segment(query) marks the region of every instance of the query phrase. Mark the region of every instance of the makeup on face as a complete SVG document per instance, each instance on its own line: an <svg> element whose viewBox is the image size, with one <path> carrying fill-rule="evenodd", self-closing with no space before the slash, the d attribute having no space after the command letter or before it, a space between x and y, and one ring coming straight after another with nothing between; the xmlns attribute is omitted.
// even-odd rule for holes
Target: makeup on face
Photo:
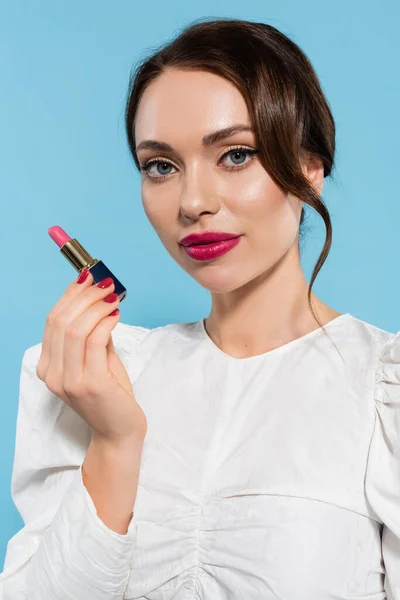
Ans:
<svg viewBox="0 0 400 600"><path fill-rule="evenodd" d="M113 279L115 286L115 293L118 295L120 303L127 295L127 290L102 261L91 256L75 238L71 238L60 226L52 226L47 230L50 236L56 244L60 247L60 251L79 273L85 268L89 270L93 277L93 285L108 277Z"/></svg>
<svg viewBox="0 0 400 600"><path fill-rule="evenodd" d="M241 236L235 238L221 241L204 245L196 245L184 246L183 248L188 256L193 259L201 261L205 261L213 259L225 254L234 248L241 240Z"/></svg>

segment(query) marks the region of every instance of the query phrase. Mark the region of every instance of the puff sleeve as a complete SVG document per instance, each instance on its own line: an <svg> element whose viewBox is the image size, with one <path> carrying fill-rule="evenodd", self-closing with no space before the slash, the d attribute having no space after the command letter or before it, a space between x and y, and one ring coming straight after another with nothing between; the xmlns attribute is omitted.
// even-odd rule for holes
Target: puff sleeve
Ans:
<svg viewBox="0 0 400 600"><path fill-rule="evenodd" d="M82 481L81 468L91 440L90 428L84 420L46 387L36 374L36 368L41 352L41 343L27 349L23 356L20 378L14 461L11 482L11 496L25 526L8 541L3 571L0 575L0 600L108 600L122 597L129 577L135 522L132 517L127 534L122 535L108 528L98 517L94 504ZM133 383L143 366L140 345L149 330L143 327L126 325L118 322L112 333L115 350L124 364Z"/></svg>
<svg viewBox="0 0 400 600"><path fill-rule="evenodd" d="M390 338L381 349L375 374L373 401L375 410L375 423L369 453L366 477L366 494L369 502L378 518L383 523L382 534L382 555L385 571L385 578L384 587L388 600L400 600L400 331Z"/></svg>

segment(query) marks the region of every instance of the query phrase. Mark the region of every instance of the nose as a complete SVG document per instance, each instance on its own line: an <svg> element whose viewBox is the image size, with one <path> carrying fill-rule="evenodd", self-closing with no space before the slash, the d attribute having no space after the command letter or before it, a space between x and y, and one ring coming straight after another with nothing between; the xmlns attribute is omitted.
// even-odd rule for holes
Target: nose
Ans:
<svg viewBox="0 0 400 600"><path fill-rule="evenodd" d="M217 193L216 184L210 171L205 165L201 165L199 161L197 164L189 166L184 173L182 188L180 196L180 208L182 216L192 219L196 219L201 214L205 212L213 213L217 212L220 204Z"/></svg>

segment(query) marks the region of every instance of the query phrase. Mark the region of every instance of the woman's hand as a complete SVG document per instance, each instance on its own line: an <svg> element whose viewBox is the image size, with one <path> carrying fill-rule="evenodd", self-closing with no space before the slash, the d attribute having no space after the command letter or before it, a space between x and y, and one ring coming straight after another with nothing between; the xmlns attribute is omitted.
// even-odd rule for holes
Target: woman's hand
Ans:
<svg viewBox="0 0 400 600"><path fill-rule="evenodd" d="M119 306L119 299L111 296L112 303L103 300L115 290L114 281L109 287L103 288L93 284L93 277L89 271L87 279L81 285L75 281L69 286L47 316L40 358L36 368L36 374L46 384L47 388L61 399L86 421L92 430L92 438L118 445L123 445L135 439L144 439L147 428L146 417L136 401L127 371L114 349L111 334L119 319L120 313L114 316L108 316Z"/></svg>

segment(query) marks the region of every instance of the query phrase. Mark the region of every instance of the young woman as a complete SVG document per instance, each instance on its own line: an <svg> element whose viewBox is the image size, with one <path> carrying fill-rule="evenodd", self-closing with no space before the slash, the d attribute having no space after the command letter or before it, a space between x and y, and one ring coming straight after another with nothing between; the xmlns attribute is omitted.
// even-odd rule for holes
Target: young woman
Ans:
<svg viewBox="0 0 400 600"><path fill-rule="evenodd" d="M312 285L328 254L331 242L331 221L322 197L323 180L333 171L335 144L335 122L310 62L294 42L270 25L236 20L218 20L193 24L137 68L130 81L126 112L127 136L134 160L142 175L142 201L147 216L170 256L212 296L210 316L193 323L176 323L152 329L125 324L110 314L120 302L103 303L115 287L94 286L91 274L83 273L67 289L47 317L43 341L24 352L11 495L26 525L9 541L1 583L4 600L109 600L113 599L184 600L326 600L400 600L400 333L392 334L327 305L312 292ZM308 286L302 270L299 247L306 205L315 209L325 221L327 239Z"/></svg>

